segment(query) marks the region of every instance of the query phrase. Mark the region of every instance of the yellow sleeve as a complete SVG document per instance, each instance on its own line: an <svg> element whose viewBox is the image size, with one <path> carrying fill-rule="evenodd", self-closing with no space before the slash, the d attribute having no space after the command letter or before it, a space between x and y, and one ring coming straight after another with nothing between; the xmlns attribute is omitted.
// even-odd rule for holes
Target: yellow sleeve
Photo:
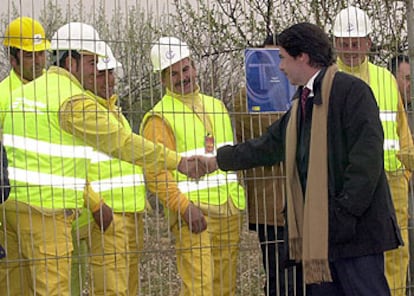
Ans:
<svg viewBox="0 0 414 296"><path fill-rule="evenodd" d="M398 106L398 110L396 120L397 118L397 132L399 136L400 147L400 151L405 152L409 151L410 153L408 154L412 154L414 146L412 137L408 123L407 117L403 103L402 99L401 98L399 94ZM411 173L407 170L405 173L407 177L408 181L411 177ZM407 168L407 165L409 163L405 163L405 161L401 161L405 164L406 168L412 170L412 166L411 168L409 164Z"/></svg>
<svg viewBox="0 0 414 296"><path fill-rule="evenodd" d="M86 185L85 184L84 195L84 207L89 209L92 212L94 212L99 209L100 206L104 201L99 194L94 191L88 181Z"/></svg>
<svg viewBox="0 0 414 296"><path fill-rule="evenodd" d="M181 214L185 212L190 202L185 195L181 193L175 180L171 172L167 170L164 170L157 173L147 172L145 174L147 187L151 192L156 192L158 197L162 200L166 207ZM164 144L168 149L175 150L175 137L170 127L158 116L151 116L146 121L142 131L142 136L154 142Z"/></svg>
<svg viewBox="0 0 414 296"><path fill-rule="evenodd" d="M404 106L402 101L401 98L398 101L397 125L397 132L400 139L400 150L405 149L413 146L413 139L411 134L409 125L408 124L407 115L405 112Z"/></svg>
<svg viewBox="0 0 414 296"><path fill-rule="evenodd" d="M163 145L159 145L145 139L141 136L131 132L129 129L125 129L121 123L117 118L117 114L108 110L92 98L86 97L78 97L70 99L62 105L59 115L61 128L66 131L84 140L86 144L91 146L100 151L112 156L137 165L142 166L145 170L152 171L167 169L176 169L182 157L174 151L167 150Z"/></svg>
<svg viewBox="0 0 414 296"><path fill-rule="evenodd" d="M397 121L397 131L399 136L400 142L400 149L403 149L413 147L413 141L411 133L409 127L407 117L402 100L399 96L398 106Z"/></svg>

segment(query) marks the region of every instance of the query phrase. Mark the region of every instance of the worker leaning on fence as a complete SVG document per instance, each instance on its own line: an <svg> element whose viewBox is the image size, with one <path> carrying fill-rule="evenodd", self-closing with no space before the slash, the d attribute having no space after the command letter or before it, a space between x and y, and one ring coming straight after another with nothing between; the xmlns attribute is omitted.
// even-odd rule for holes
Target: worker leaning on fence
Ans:
<svg viewBox="0 0 414 296"><path fill-rule="evenodd" d="M368 55L372 42L369 35L372 31L372 26L368 16L364 11L353 6L349 6L341 11L336 17L333 29L335 47L338 53L337 63L340 70L356 76L368 83L373 91L379 107L381 120L384 131L384 165L388 180L399 226L404 243L403 247L385 253L385 270L388 282L393 295L405 295L409 257L408 234L408 182L410 174L398 158L399 150L406 151L413 147L407 119L396 81L390 72L385 68L377 66L369 62ZM409 169L413 169L407 162L403 161Z"/></svg>
<svg viewBox="0 0 414 296"><path fill-rule="evenodd" d="M151 191L156 192L168 210L168 217L172 231L176 239L177 268L183 282L181 295L234 295L236 286L237 259L239 254L241 216L240 211L245 209L245 198L243 189L238 183L237 174L218 171L196 182L190 180L178 172L165 170L156 174L146 171L146 179L148 187ZM141 128L143 136L153 141L164 144L167 148L175 150L181 155L202 154L213 157L217 148L228 143L233 143L233 131L228 113L223 103L219 100L201 93L196 81L196 67L191 59L188 46L175 37L161 37L151 49L151 58L154 70L159 73L162 83L166 88L166 93L158 103L144 117Z"/></svg>
<svg viewBox="0 0 414 296"><path fill-rule="evenodd" d="M46 52L50 47L50 42L46 39L44 29L38 21L28 17L20 17L13 20L6 28L3 43L10 63L11 69L10 74L0 82L0 112L0 122L4 117L4 111L11 102L7 100L13 90L35 79L43 74L46 63Z"/></svg>
<svg viewBox="0 0 414 296"><path fill-rule="evenodd" d="M199 158L188 158L182 157L160 145L147 141L120 125L118 120L108 116L108 110L100 104L94 93L98 56L106 56L105 47L94 27L81 23L70 23L57 30L52 39L52 50L56 66L50 67L46 74L12 93L10 106L5 115L3 140L8 154L9 172L12 188L9 199L5 204L6 226L1 230L6 232L5 245L7 258L0 263L0 290L12 295L70 295L70 279L71 253L73 248L71 230L73 219L84 204L83 196L92 192L85 188L90 162L90 156L93 149L138 165L146 165L147 170L151 171L161 168L178 169L196 178L203 172L195 169ZM111 209L98 200L101 218L107 214L112 215Z"/></svg>
<svg viewBox="0 0 414 296"><path fill-rule="evenodd" d="M79 258L88 257L89 272L88 281L93 295L137 295L138 291L139 277L138 267L143 244L144 229L143 224L143 214L146 204L146 192L142 168L109 156L95 150L88 172L88 179L93 190L101 195L113 211L113 220L108 229L104 230L95 223L91 223L93 220L87 212L74 222L75 232L79 229L79 235L84 238L78 242L82 244L89 242L88 254L80 254ZM117 105L118 96L114 93L115 75L114 70L122 66L114 57L112 51L108 45L106 57L100 57L97 65L96 84L97 101L106 111L108 117L115 122L132 133L129 123ZM75 294L72 290L72 295L80 295L81 287Z"/></svg>

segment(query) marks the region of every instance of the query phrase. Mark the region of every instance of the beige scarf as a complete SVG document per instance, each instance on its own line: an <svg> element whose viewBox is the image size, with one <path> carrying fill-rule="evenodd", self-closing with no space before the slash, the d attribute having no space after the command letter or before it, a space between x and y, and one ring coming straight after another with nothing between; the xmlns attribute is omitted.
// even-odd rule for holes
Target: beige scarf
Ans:
<svg viewBox="0 0 414 296"><path fill-rule="evenodd" d="M297 110L299 100L294 100L291 112L291 116L287 126L286 152L287 190L288 227L289 237L289 249L290 259L303 263L304 280L306 284L326 282L332 281L328 259L328 165L327 134L329 99L333 79L337 70L336 64L328 67L322 82L322 104L313 106L308 174L305 199L304 200L296 162L297 134Z"/></svg>

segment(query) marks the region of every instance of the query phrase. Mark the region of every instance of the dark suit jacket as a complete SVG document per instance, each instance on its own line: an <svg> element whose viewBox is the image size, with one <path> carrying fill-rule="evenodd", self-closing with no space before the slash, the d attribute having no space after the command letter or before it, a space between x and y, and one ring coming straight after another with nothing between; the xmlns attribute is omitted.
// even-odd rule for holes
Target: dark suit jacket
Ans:
<svg viewBox="0 0 414 296"><path fill-rule="evenodd" d="M8 175L8 162L6 152L3 145L2 145L0 141L1 164L0 181L0 203L6 201L9 195L10 191L10 185Z"/></svg>

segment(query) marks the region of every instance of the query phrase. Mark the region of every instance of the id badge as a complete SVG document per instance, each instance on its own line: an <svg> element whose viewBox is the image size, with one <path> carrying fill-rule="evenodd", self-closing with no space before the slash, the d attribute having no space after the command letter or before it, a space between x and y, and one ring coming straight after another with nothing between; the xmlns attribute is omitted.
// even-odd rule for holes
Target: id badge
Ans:
<svg viewBox="0 0 414 296"><path fill-rule="evenodd" d="M210 135L206 135L208 136L205 136L205 153L208 154L213 154L214 152L214 137Z"/></svg>

